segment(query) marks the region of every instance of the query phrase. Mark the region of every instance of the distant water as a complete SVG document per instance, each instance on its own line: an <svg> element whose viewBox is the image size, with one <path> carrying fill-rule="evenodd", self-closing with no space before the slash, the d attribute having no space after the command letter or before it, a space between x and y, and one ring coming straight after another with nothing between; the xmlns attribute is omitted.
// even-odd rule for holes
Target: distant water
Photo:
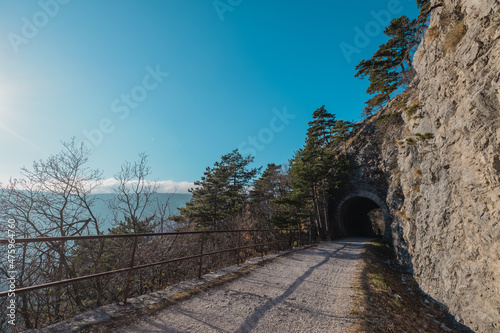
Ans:
<svg viewBox="0 0 500 333"><path fill-rule="evenodd" d="M93 212L102 223L100 228L103 233L108 233L108 229L114 227L113 222L113 214L107 204L117 196L114 194L96 194L92 195L98 199L93 209ZM169 199L168 208L172 216L179 215L179 208L185 207L186 203L190 201L192 194L187 194L158 193L152 196L153 208L156 206L157 199L160 203L166 203ZM3 277L0 281L0 291L4 291L9 290L7 282ZM5 244L0 246L0 251L4 251L6 259L7 249L7 244ZM5 259L3 262L0 262L0 268L5 269L8 263ZM153 210L151 209L145 212L145 216L150 216L153 214ZM6 232L2 230L0 238L4 238ZM5 228L5 224L0 226Z"/></svg>
<svg viewBox="0 0 500 333"><path fill-rule="evenodd" d="M173 217L174 216L179 215L179 208L184 208L191 198L192 194L176 193L175 194L169 193L158 193L151 197L152 204L150 210L145 212L145 217L153 215L157 200L161 203L165 204L168 200L168 209ZM106 233L109 228L113 227L113 212L109 209L108 204L111 201L116 197L116 194L94 194L93 196L97 198L97 200L93 210L100 218L103 223L101 230Z"/></svg>

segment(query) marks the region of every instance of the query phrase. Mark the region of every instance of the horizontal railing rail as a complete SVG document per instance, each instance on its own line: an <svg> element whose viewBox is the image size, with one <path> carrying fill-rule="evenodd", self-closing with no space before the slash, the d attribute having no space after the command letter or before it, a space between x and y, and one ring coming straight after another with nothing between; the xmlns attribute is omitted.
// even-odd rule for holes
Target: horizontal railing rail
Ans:
<svg viewBox="0 0 500 333"><path fill-rule="evenodd" d="M189 231L172 232L150 233L141 233L119 234L98 235L76 236L68 236L46 237L22 238L16 238L14 242L18 243L26 242L30 243L37 242L60 241L95 239L118 238L145 237L150 236L174 235L213 233L225 233L248 232L260 232L283 231L288 231L291 229L237 229L235 230L211 230ZM0 239L0 244L5 244L9 243L10 238Z"/></svg>
<svg viewBox="0 0 500 333"><path fill-rule="evenodd" d="M134 238L134 243L131 254L130 263L128 267L82 276L31 286L18 288L15 292L20 293L43 289L100 277L127 272L128 273L125 291L124 290L123 304L126 304L129 294L129 289L132 275L132 271L155 266L199 258L199 264L198 277L201 278L203 262L203 257L220 254L233 251L237 251L237 265L240 265L240 255L239 250L269 246L270 245L288 242L291 248L293 245L293 233L297 231L300 233L304 230L284 229L239 229L237 230L209 230L170 232L152 233L125 234L107 235L71 236L47 237L23 238L15 239L15 243L34 243L60 241L94 240L114 238ZM180 235L201 235L200 250L199 254L179 257L145 264L135 265L135 255L140 237L169 236L177 236ZM215 233L238 233L238 246L204 253L205 235ZM241 233L257 233L259 232L268 234L277 232L287 236L283 239L267 242L241 246ZM0 244L9 244L13 241L9 239L0 239ZM9 293L9 291L0 292L0 297L6 297Z"/></svg>

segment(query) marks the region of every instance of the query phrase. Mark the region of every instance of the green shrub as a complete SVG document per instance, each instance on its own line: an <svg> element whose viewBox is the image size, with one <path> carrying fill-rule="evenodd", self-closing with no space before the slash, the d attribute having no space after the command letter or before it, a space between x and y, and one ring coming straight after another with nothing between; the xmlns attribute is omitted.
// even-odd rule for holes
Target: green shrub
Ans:
<svg viewBox="0 0 500 333"><path fill-rule="evenodd" d="M416 133L417 138L422 141L429 139L430 139L434 138L434 134L429 132L424 133L426 134Z"/></svg>
<svg viewBox="0 0 500 333"><path fill-rule="evenodd" d="M407 108L406 112L408 117L411 117L416 113L420 106L419 104L415 104L411 105L411 106Z"/></svg>
<svg viewBox="0 0 500 333"><path fill-rule="evenodd" d="M378 123L384 123L389 122L393 120L397 119L397 117L401 115L401 112L391 112L393 113L389 113L382 115L381 115L377 118L374 120Z"/></svg>
<svg viewBox="0 0 500 333"><path fill-rule="evenodd" d="M402 110L405 108L409 98L409 95L404 93L401 94L395 97L395 99L392 105L393 108L397 110Z"/></svg>

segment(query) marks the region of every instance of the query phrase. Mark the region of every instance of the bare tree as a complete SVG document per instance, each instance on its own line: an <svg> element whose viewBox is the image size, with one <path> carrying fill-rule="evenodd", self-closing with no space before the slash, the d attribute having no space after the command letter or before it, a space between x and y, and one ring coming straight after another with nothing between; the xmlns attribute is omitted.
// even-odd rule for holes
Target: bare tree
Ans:
<svg viewBox="0 0 500 333"><path fill-rule="evenodd" d="M8 184L0 187L0 217L15 220L19 234L25 237L68 236L100 233L99 221L92 209L96 199L90 193L101 184L101 171L86 167L90 151L82 145L76 145L74 137L71 141L62 143L64 147L63 151L44 160L34 162L31 170L24 167L20 170L24 178L10 180ZM43 244L39 243L30 244L18 249L23 260L18 260L18 269L20 273L17 286L22 287L45 282L51 280L59 280L76 276L75 268L70 262L68 255L75 246L70 242L51 241ZM37 309L42 310L45 319L38 318L32 311L26 311L32 306L31 301L25 297L21 298L20 311L27 328L36 326L40 321L50 322L60 320L60 313L72 312L67 306L75 305L82 307L76 284L67 286L55 288L54 293L37 293L38 297L44 298L46 307L38 306ZM75 302L65 302L64 299L73 299Z"/></svg>
<svg viewBox="0 0 500 333"><path fill-rule="evenodd" d="M140 153L138 161L132 163L128 162L123 163L120 171L114 176L118 183L116 190L115 188L116 197L110 202L109 207L113 210L115 223L118 224L124 220L129 220L131 224L131 231L135 233L141 229L140 222L152 216L146 216L153 203L153 197L157 192L159 186L156 181L152 182L145 179L150 175L151 171L148 165L148 156L144 153Z"/></svg>
<svg viewBox="0 0 500 333"><path fill-rule="evenodd" d="M167 223L173 221L173 215L171 210L169 204L174 195L176 194L177 190L176 190L170 194L165 202L162 202L158 197L156 200L154 220L155 230L156 232L160 232L171 231L172 227Z"/></svg>
<svg viewBox="0 0 500 333"><path fill-rule="evenodd" d="M51 156L45 161L34 161L32 169L22 167L21 172L25 178L10 180L7 186L1 187L3 203L2 213L5 217L17 219L18 223L24 227L26 232L32 237L49 236L69 236L92 232L100 232L98 220L92 209L96 199L89 194L101 184L101 171L90 169L86 166L90 152L83 145L77 146L73 138L70 142L63 142L64 150L58 154Z"/></svg>

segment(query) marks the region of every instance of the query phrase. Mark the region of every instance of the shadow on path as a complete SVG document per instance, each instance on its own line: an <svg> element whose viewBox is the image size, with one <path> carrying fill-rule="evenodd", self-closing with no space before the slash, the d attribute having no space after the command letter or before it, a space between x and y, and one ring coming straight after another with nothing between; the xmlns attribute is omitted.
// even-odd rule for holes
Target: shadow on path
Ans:
<svg viewBox="0 0 500 333"><path fill-rule="evenodd" d="M281 303L295 291L304 281L308 277L312 274L314 270L320 267L328 262L332 256L336 254L348 246L344 244L342 247L332 252L327 251L323 250L317 252L326 252L325 257L321 262L311 267L302 275L290 286L287 289L283 294L279 296L269 300L264 304L255 309L253 313L245 320L235 332L240 333L244 333L249 331L249 328L253 329L266 313L275 306Z"/></svg>

